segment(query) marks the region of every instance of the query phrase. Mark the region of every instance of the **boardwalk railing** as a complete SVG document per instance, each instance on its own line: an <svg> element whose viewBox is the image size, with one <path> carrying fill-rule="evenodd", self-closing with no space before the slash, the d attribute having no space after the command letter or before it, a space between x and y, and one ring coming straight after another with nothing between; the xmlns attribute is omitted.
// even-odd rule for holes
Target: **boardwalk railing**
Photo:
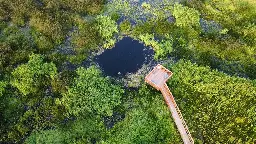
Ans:
<svg viewBox="0 0 256 144"><path fill-rule="evenodd" d="M183 117L175 101L173 96L168 87L166 84L166 81L172 76L172 72L167 69L161 65L158 64L145 78L145 81L156 89L161 91L164 98L168 106L173 118L179 132L184 143L187 144L194 144L194 141L190 133Z"/></svg>
<svg viewBox="0 0 256 144"><path fill-rule="evenodd" d="M194 141L188 129L188 126L187 126L183 117L180 110L177 105L172 94L169 89L167 85L165 83L163 87L162 86L160 90L163 94L165 97L165 93L171 100L171 103L172 101L174 108L175 106L175 109L179 116L179 118L182 122L182 124L186 132L188 139L189 137L189 142L192 144L194 143ZM184 140L185 138L181 135ZM174 119L176 118L174 117L173 117ZM168 105L168 102L167 103Z"/></svg>

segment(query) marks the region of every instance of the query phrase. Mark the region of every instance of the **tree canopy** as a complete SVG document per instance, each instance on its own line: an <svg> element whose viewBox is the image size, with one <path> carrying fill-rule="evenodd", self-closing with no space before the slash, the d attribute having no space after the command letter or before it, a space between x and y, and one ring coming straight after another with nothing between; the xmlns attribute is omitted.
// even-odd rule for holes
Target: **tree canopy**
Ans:
<svg viewBox="0 0 256 144"><path fill-rule="evenodd" d="M140 1L128 0L0 0L0 143L26 143L30 144L39 143L93 143L143 143L183 143L181 138L169 111L160 92L143 83L145 75L158 63L162 64L172 71L173 75L167 83L171 90L193 137L196 143L256 143L256 46L256 2L252 0L184 0L180 1L168 0L146 0ZM145 46L143 50L144 64L136 73L128 73L111 77L106 74L97 60L97 56L118 45L124 37L129 37L140 42ZM130 61L137 61L136 57ZM115 64L109 66L115 68Z"/></svg>
<svg viewBox="0 0 256 144"><path fill-rule="evenodd" d="M15 69L12 73L13 77L13 81L11 82L12 86L16 87L23 95L26 95L31 93L35 93L39 90L41 86L43 86L47 85L47 79L53 79L57 73L57 69L55 65L52 63L43 63L43 59L42 56L34 54L33 53L30 57L30 59L27 64L26 64L21 65Z"/></svg>
<svg viewBox="0 0 256 144"><path fill-rule="evenodd" d="M76 72L78 76L74 79L74 83L68 89L67 93L63 94L63 98L58 101L66 107L69 113L77 116L82 115L89 113L108 115L112 115L112 109L116 106L120 104L120 99L125 91L119 86L111 84L110 80L107 78L101 77L101 72L97 69L95 67L91 67L86 69L81 67Z"/></svg>

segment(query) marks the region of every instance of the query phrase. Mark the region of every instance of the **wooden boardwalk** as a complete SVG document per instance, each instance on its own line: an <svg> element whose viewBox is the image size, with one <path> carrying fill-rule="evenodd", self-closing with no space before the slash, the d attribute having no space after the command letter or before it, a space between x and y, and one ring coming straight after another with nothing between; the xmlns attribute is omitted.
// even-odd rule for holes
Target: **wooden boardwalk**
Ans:
<svg viewBox="0 0 256 144"><path fill-rule="evenodd" d="M171 92L166 84L166 81L172 76L172 72L165 68L161 65L157 65L145 78L145 81L152 86L158 90L160 90L164 98L166 103L168 106L179 132L184 143L185 144L193 144L194 142L192 137L184 120L182 116L181 112L178 107Z"/></svg>

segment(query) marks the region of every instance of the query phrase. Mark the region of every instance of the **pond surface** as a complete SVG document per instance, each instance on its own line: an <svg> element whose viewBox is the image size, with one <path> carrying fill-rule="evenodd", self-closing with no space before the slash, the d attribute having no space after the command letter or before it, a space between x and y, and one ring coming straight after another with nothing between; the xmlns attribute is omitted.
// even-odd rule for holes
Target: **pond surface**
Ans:
<svg viewBox="0 0 256 144"><path fill-rule="evenodd" d="M116 43L115 47L111 49L105 50L102 54L95 57L95 61L98 63L102 70L105 75L110 76L123 76L127 73L133 73L135 72L142 67L143 64L146 64L153 60L153 53L154 53L152 49L148 47L146 47L138 41L133 39L129 37L126 37Z"/></svg>

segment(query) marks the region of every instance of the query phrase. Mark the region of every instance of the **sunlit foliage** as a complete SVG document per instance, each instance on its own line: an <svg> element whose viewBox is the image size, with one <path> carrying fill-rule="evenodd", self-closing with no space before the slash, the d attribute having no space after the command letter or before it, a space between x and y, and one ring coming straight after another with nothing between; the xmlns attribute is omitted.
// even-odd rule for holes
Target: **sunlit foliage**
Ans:
<svg viewBox="0 0 256 144"><path fill-rule="evenodd" d="M131 31L131 27L132 29L131 23L127 20L125 20L121 22L119 26L120 28L120 32L124 34L129 34Z"/></svg>
<svg viewBox="0 0 256 144"><path fill-rule="evenodd" d="M13 80L11 83L12 85L18 89L19 89L20 92L25 95L32 93L36 93L41 87L47 85L47 81L54 78L57 72L57 70L56 66L52 63L44 63L43 61L43 57L39 55L33 54L30 57L30 59L27 64L26 64L21 65L18 67L12 72Z"/></svg>
<svg viewBox="0 0 256 144"><path fill-rule="evenodd" d="M105 16L99 15L101 16L97 16L96 19L97 25L97 29L104 42L103 47L108 48L112 47L115 43L116 41L114 37L113 39L114 34L118 32L117 26L115 22L115 21L112 20L111 17Z"/></svg>
<svg viewBox="0 0 256 144"><path fill-rule="evenodd" d="M199 12L197 10L189 8L180 4L176 3L174 6L173 12L172 14L175 18L175 25L179 26L180 27L191 27L195 26L198 27L199 25Z"/></svg>
<svg viewBox="0 0 256 144"><path fill-rule="evenodd" d="M173 46L173 42L171 37L169 35L168 38L169 39L161 40L161 42L158 42L155 38L153 34L149 34L147 33L144 35L139 35L139 40L143 42L146 46L152 46L155 51L155 55L154 55L156 59L164 58L165 57L171 53L173 49L172 50Z"/></svg>
<svg viewBox="0 0 256 144"><path fill-rule="evenodd" d="M58 107L54 103L54 99L48 96L48 88L51 84L51 80L53 80L57 73L57 67L52 63L47 63L43 61L43 57L37 54L33 54L29 56L28 63L20 65L12 72L11 84L13 87L18 89L19 93L13 91L13 95L16 95L16 97L10 97L13 101L17 101L22 103L18 105L25 107L25 110L22 110L23 113L17 119L11 122L15 123L9 128L13 129L8 132L8 137L11 141L18 142L25 136L33 129L39 129L49 127L54 125L53 121L56 121L57 117L59 118L59 111ZM11 116L11 113L5 116L6 119L9 116ZM19 97L19 99L16 98Z"/></svg>

